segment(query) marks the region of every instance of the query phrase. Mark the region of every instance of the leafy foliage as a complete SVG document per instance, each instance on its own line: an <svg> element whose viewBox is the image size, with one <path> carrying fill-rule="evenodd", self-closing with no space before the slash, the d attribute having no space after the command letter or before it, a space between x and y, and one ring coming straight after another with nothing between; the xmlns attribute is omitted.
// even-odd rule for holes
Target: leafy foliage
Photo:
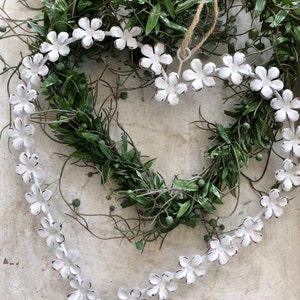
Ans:
<svg viewBox="0 0 300 300"><path fill-rule="evenodd" d="M48 66L51 71L42 84L42 93L48 101L50 108L58 111L51 125L57 138L75 149L71 156L80 160L93 163L100 172L102 185L112 178L117 184L116 192L122 207L136 206L140 223L129 231L141 239L136 245L141 250L144 243L167 233L180 224L194 227L200 222L204 223L210 237L221 229L214 219L208 220L210 214L214 213L218 204L222 204L222 198L228 191L237 196L242 166L249 166L249 160L264 150L269 151L274 141L278 126L274 121L268 102L261 99L260 95L254 92L235 90L231 87L236 105L234 110L225 112L233 121L226 127L219 123L211 124L202 119L198 123L201 129L204 123L212 133L212 145L206 152L206 158L210 160L210 166L188 179L174 178L171 187L167 185L163 177L152 168L155 159L145 160L125 130L119 125L123 131L120 148L110 136L110 126L117 109L117 93L112 90L111 99L101 104L100 111L95 112L96 95L85 74L77 70L88 58L100 63L104 62L102 53L106 52L115 58L117 54L113 45L113 39L107 38L106 43L96 43L89 50L83 50L79 42L71 45L71 55L67 57L60 57L59 61ZM54 1L44 1L43 18L42 24L36 19L27 22L37 33L36 43L30 46L35 52L50 30L72 32L80 16L101 17L105 31L120 22L114 14L121 5L132 10L127 27L136 25L144 27L144 33L140 38L140 42L153 44L157 41L165 42L170 51L174 51L185 34L197 7L199 1L141 0L126 1L122 0L107 1L69 0L58 0ZM253 19L259 18L262 23L261 31L252 28L247 32L249 39L242 51L246 52L253 47L260 55L264 50L264 39L268 39L274 49L274 53L266 64L279 64L288 87L292 86L294 79L299 76L300 18L299 1L276 1L259 0L244 2L239 12L247 10L252 13ZM226 44L230 53L236 51L232 40L236 38L236 16L228 13L234 5L234 1L219 1L220 17L217 28L202 49L202 55L209 53L218 54L215 50L219 44ZM206 1L205 9L201 16L201 20L194 33L194 40L199 39L209 26L211 21L212 1ZM127 60L134 72L138 59L133 56ZM151 224L151 228L142 229L140 224Z"/></svg>

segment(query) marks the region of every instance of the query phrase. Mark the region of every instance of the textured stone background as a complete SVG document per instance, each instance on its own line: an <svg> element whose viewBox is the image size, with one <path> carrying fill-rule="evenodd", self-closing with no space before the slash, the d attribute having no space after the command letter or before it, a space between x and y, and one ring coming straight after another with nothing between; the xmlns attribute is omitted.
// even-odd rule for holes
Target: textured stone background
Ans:
<svg viewBox="0 0 300 300"><path fill-rule="evenodd" d="M150 272L160 273L167 270L176 270L177 258L181 255L191 256L205 251L201 227L193 230L182 227L171 233L160 251L158 244L150 244L142 254L138 253L133 245L124 240L97 240L87 233L71 218L65 215L70 212L62 200L58 192L57 180L64 161L57 153L69 154L70 148L51 142L36 125L35 149L47 174L47 181L55 194L51 203L55 217L63 221L63 231L66 237L66 244L69 249L78 249L81 254L81 262L83 273L92 278L95 288L100 290L102 299L116 299L116 289L120 286L129 287L144 286ZM299 299L300 287L300 241L299 237L300 213L299 197L296 192L294 197L279 220L273 219L265 223L263 242L240 250L238 255L223 267L214 264L207 265L207 275L192 286L181 285L179 289L170 299L178 300L182 299L229 300L233 299L262 300ZM7 132L5 130L0 142L1 154L0 187L0 276L1 300L13 299L64 299L70 288L51 268L51 261L54 257L38 234L39 220L31 216L24 195L25 190L19 177L15 173L16 156L8 145ZM222 99L225 95L221 84L216 89L203 91L199 94L185 96L177 107L171 107L166 104L156 103L152 98L153 92L150 88L143 92L132 92L128 100L119 104L120 120L133 138L138 148L144 153L157 158L156 167L169 181L175 173L184 176L189 176L203 164L203 152L207 146L207 136L190 123L198 119L198 109L200 105L204 115L212 121L228 121L223 115L224 105ZM65 198L69 201L74 198L80 198L84 203L81 208L82 212L107 213L110 205L118 205L114 200L108 201L104 197L109 193L110 185L99 187L99 179L95 177L89 178L85 175L87 171L72 165L68 164L63 177L62 184ZM240 204L233 218L224 220L228 228L234 228L241 223L245 216L254 216L259 209L256 196L252 194L247 186L243 184ZM16 40L0 40L0 54L13 65L19 61L21 52L26 54L26 46ZM9 123L9 108L7 90L8 75L2 75L0 83L0 129ZM101 236L111 236L116 234L109 220L101 218L90 218L90 224ZM9 0L6 6L9 16L26 19L31 13L14 0ZM270 169L263 184L267 186L273 182L274 170L280 166L280 162L272 157ZM255 164L250 171L254 176L261 171ZM123 212L118 207L116 212L131 214L131 211ZM228 200L227 210L234 204ZM12 83L11 92L16 83Z"/></svg>

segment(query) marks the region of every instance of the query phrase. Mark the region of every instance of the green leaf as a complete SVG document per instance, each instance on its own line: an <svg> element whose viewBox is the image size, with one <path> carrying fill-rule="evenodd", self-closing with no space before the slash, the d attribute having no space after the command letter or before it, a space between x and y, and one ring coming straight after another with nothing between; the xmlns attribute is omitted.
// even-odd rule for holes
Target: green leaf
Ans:
<svg viewBox="0 0 300 300"><path fill-rule="evenodd" d="M266 4L267 1L265 0L257 0L255 6L254 13L255 11L255 17L259 17L262 13L265 8Z"/></svg>
<svg viewBox="0 0 300 300"><path fill-rule="evenodd" d="M149 16L148 20L146 24L145 34L148 35L150 34L155 27L158 22L161 11L161 7L159 3L152 8L152 9Z"/></svg>
<svg viewBox="0 0 300 300"><path fill-rule="evenodd" d="M226 142L227 144L231 144L231 141L227 133L226 134L226 130L221 124L217 123L215 125L218 133L222 140Z"/></svg>
<svg viewBox="0 0 300 300"><path fill-rule="evenodd" d="M89 132L81 132L80 135L89 142L94 143L99 141L100 139L99 135L94 134Z"/></svg>
<svg viewBox="0 0 300 300"><path fill-rule="evenodd" d="M148 160L145 164L144 162L144 166L148 171L150 169L156 160L156 158L152 158L154 159Z"/></svg>
<svg viewBox="0 0 300 300"><path fill-rule="evenodd" d="M179 2L175 10L175 13L178 14L187 10L193 6L198 4L199 2L199 0L188 0L183 2L181 1Z"/></svg>
<svg viewBox="0 0 300 300"><path fill-rule="evenodd" d="M127 157L128 146L127 135L123 133L121 136L122 143L121 150L121 154L122 158L126 159Z"/></svg>
<svg viewBox="0 0 300 300"><path fill-rule="evenodd" d="M107 146L104 140L100 140L98 143L99 146L101 151L109 160L113 160L114 156L113 152L110 150L108 144Z"/></svg>
<svg viewBox="0 0 300 300"><path fill-rule="evenodd" d="M209 212L213 212L215 211L215 207L211 204L211 202L207 197L203 197L199 196L197 200L198 200L198 202L203 208L205 210Z"/></svg>
<svg viewBox="0 0 300 300"><path fill-rule="evenodd" d="M107 160L103 166L102 165L101 172L101 183L103 184L107 182L112 176L114 172L110 165L110 160Z"/></svg>
<svg viewBox="0 0 300 300"><path fill-rule="evenodd" d="M296 43L299 47L300 45L300 26L296 26L298 27L294 27L293 31L293 35Z"/></svg>
<svg viewBox="0 0 300 300"><path fill-rule="evenodd" d="M32 21L28 20L27 22L30 26L32 28L39 34L44 37L46 36L46 32L44 27L39 26L38 24Z"/></svg>
<svg viewBox="0 0 300 300"><path fill-rule="evenodd" d="M132 206L136 204L136 201L128 197L129 198L124 199L121 203L121 207L124 208L126 208Z"/></svg>
<svg viewBox="0 0 300 300"><path fill-rule="evenodd" d="M59 12L64 13L65 13L68 8L68 5L66 1L64 0L56 0L54 6L55 4L55 7Z"/></svg>
<svg viewBox="0 0 300 300"><path fill-rule="evenodd" d="M212 193L213 194L218 198L220 199L221 197L220 193L216 186L212 184L210 184L210 190Z"/></svg>
<svg viewBox="0 0 300 300"><path fill-rule="evenodd" d="M284 20L288 14L288 10L280 10L277 14L274 19L273 24L274 27L278 27L280 23L284 21Z"/></svg>
<svg viewBox="0 0 300 300"><path fill-rule="evenodd" d="M93 4L91 1L78 1L77 7L78 11L82 11L89 7Z"/></svg>
<svg viewBox="0 0 300 300"><path fill-rule="evenodd" d="M55 73L51 73L43 82L42 81L41 88L47 88L54 85L61 84L62 82Z"/></svg>
<svg viewBox="0 0 300 300"><path fill-rule="evenodd" d="M173 18L175 18L175 11L173 1L169 0L163 0L165 6L167 10L172 17Z"/></svg>
<svg viewBox="0 0 300 300"><path fill-rule="evenodd" d="M173 29L182 33L186 33L187 32L187 28L171 21L166 17L162 16L160 16L160 19L164 25L171 29Z"/></svg>
<svg viewBox="0 0 300 300"><path fill-rule="evenodd" d="M180 205L180 209L178 210L176 218L177 216L178 218L181 217L187 212L191 205L191 201L186 201L186 202L182 204L178 204Z"/></svg>
<svg viewBox="0 0 300 300"><path fill-rule="evenodd" d="M143 197L135 195L133 191L128 191L127 193L128 197L135 201L137 203L141 204L142 206L146 206L150 204L151 202L150 198Z"/></svg>
<svg viewBox="0 0 300 300"><path fill-rule="evenodd" d="M188 180L182 179L174 179L172 182L172 184L176 186L185 191L189 191L193 192L198 190L198 188L199 188L197 184Z"/></svg>

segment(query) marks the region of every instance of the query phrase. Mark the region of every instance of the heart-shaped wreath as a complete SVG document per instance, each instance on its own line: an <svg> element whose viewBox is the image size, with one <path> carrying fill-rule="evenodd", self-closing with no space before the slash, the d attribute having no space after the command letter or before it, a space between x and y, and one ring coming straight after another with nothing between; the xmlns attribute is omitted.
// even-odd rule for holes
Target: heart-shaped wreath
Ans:
<svg viewBox="0 0 300 300"><path fill-rule="evenodd" d="M290 87L299 70L284 62L296 60L299 65L296 47L300 41L300 29L295 24L299 14L299 2L287 4L271 16L266 1L248 1L247 9L253 9L256 16L267 17L262 24L262 34L250 29L245 49L260 49L266 25L270 25L278 31L284 21L290 24L290 29L284 28L293 38L279 36L272 46L274 53L266 66L259 65L254 68L246 62L246 54L238 50L222 56L222 67L217 67L213 62L205 63L196 56L205 42L215 43L213 31L218 23L218 10L226 12L232 7L219 5L218 1L188 1L184 2L158 1L154 4L147 1L114 1L94 3L87 1L72 1L58 0L53 3L44 1L42 26L36 18L27 22L37 33L34 42L29 44L33 54L24 58L20 76L22 81L9 99L16 117L9 131L14 149L20 152L17 173L21 175L28 190L25 196L33 216L42 214L40 234L55 251L56 255L52 265L64 279L69 279L74 291L68 295L68 299L98 299L98 295L91 287L90 281L81 277L76 254L66 249L60 223L54 220L50 211L49 202L53 192L42 187L44 172L38 165L40 159L33 151L33 136L35 128L30 122L38 115L39 119L49 124L58 139L77 149L69 156L92 164L101 175L102 184L113 178L117 184L116 192L123 207L136 205L139 222L146 223L144 231L139 224L126 230L138 238L137 247L142 250L146 241L162 236L180 224L195 226L199 221L204 222L207 232L208 251L203 255L196 255L191 258L183 256L179 258L180 268L175 272L165 272L161 275L149 274L150 287L130 290L119 289L119 299L143 299L157 295L159 299L166 299L169 293L177 289L176 279L185 279L188 285L204 274L203 260L218 261L222 265L227 263L230 257L237 253L236 239L244 247L261 240L264 219L281 216L283 207L288 203L288 197L281 194L300 184L300 171L298 167L300 130L295 124L299 117L300 100L294 97L291 89L284 89L283 79ZM195 92L214 85L217 78L224 80L237 104L235 110L226 112L234 121L227 127L218 123L210 124L201 118L199 127L212 130L213 145L205 153L211 161L210 166L189 179L182 179L176 176L169 187L161 174L152 170L153 160L144 160L126 131L118 124L122 131L120 147L110 138L110 123L115 119L116 105L120 98L126 98L127 93L121 75L112 90L112 97L101 105L100 109L96 111L96 92L84 73L78 69L85 60L92 59L104 64L110 56L118 55L116 50L123 50L130 48L128 63L133 73L140 74L139 67L151 71L139 76L142 88L152 82L156 88L155 99L174 105L178 103L180 95L187 92L189 86ZM213 218L208 218L215 210L215 204L222 204L223 195L228 192L237 197L242 164L247 167L251 158L261 159L263 150L270 151L277 132L284 121L289 126L282 129L282 150L290 155L283 162L283 168L277 171L275 175L277 182L268 193L262 194L259 201L263 208L255 217L249 217L231 234L221 233L225 229ZM174 52L178 55L179 69L168 74L164 66L171 65L174 59ZM43 96L49 105L49 109L36 112L39 97ZM209 19L207 34L199 33L198 23ZM280 69L269 64L274 63L274 57L281 59L282 75L280 80ZM77 198L70 206L75 211L81 203ZM200 39L191 51L188 47L196 39ZM283 44L289 47L284 53L280 48ZM188 28L182 25L189 16ZM182 70L190 59L189 68ZM49 113L56 115L49 121ZM209 51L202 48L202 54Z"/></svg>

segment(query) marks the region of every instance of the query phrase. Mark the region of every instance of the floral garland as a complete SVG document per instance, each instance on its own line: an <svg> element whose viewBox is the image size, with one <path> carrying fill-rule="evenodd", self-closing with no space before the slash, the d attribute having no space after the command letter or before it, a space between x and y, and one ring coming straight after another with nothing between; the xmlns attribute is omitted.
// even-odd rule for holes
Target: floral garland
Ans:
<svg viewBox="0 0 300 300"><path fill-rule="evenodd" d="M275 178L281 184L276 188L271 189L268 195L262 196L259 201L263 209L254 217L247 217L233 235L226 234L212 237L208 243L207 253L189 258L183 255L179 259L179 269L174 272L166 271L161 275L149 274L150 287L142 288L134 288L130 291L120 288L118 292L119 299L147 299L157 295L159 299L166 299L170 293L178 288L177 280L185 279L187 284L195 283L197 277L203 276L206 271L202 264L206 260L211 262L218 261L222 266L239 251L235 241L239 241L242 247L247 247L253 242L261 242L262 236L263 220L270 219L273 215L279 218L288 202L288 197L281 194L290 191L293 187L300 185L300 169L298 163L300 152L299 142L300 134L300 126L296 127L295 123L299 118L300 99L294 97L290 89L283 90L283 82L278 79L280 71L275 67L267 69L258 65L253 72L251 65L246 63L245 55L241 53L236 53L232 56L228 54L222 57L223 66L218 68L212 63L203 64L200 59L192 59L190 64L191 68L181 72L183 65L190 57L182 58L178 53L179 67L177 72L166 73L161 64L171 64L173 60L171 56L164 52L164 46L160 43L153 47L146 45L139 45L135 38L141 31L137 26L129 29L125 27L112 27L109 32L101 32L101 19L95 18L91 20L82 17L78 23L78 28L74 29L71 39L66 32L57 33L52 31L47 34L48 42L43 42L40 47L40 52L32 56L25 57L23 61L24 68L21 72L22 83L16 87L16 92L9 97L16 117L9 132L13 147L20 152L19 163L16 168L17 173L22 176L23 181L28 189L25 197L30 205L30 210L33 215L38 215L42 213L40 234L46 241L49 247L55 249L56 257L52 263L53 268L58 271L62 278L68 279L74 291L68 295L68 299L100 299L98 293L91 288L91 281L81 277L81 269L77 263L78 255L76 251L68 251L63 243L65 239L61 232L62 225L59 221L55 221L50 211L49 202L52 197L52 191L41 188L45 172L38 166L39 158L33 151L33 136L35 129L28 118L35 112L35 106L33 102L38 96L37 88L42 84L41 77L46 76L49 70L46 63L54 63L62 56L67 56L70 51L69 45L80 40L84 48L90 48L95 40L100 42L108 35L116 38L115 45L120 50L127 46L131 48L139 47L144 57L139 61L142 67L149 68L158 76L154 83L157 89L155 97L158 101L167 101L172 105L176 105L179 100L180 94L187 92L187 84L180 81L181 75L184 80L191 82L191 86L194 91L199 91L204 86L213 86L215 82L214 76L230 80L233 85L241 85L247 77L251 91L259 91L263 99L270 100L271 107L276 110L274 119L278 122L288 121L288 127L282 129L283 141L281 145L282 150L290 155L283 162L283 168L275 172ZM193 185L188 185L187 189L193 189ZM184 207L181 212L189 209ZM226 140L226 133L222 135Z"/></svg>

